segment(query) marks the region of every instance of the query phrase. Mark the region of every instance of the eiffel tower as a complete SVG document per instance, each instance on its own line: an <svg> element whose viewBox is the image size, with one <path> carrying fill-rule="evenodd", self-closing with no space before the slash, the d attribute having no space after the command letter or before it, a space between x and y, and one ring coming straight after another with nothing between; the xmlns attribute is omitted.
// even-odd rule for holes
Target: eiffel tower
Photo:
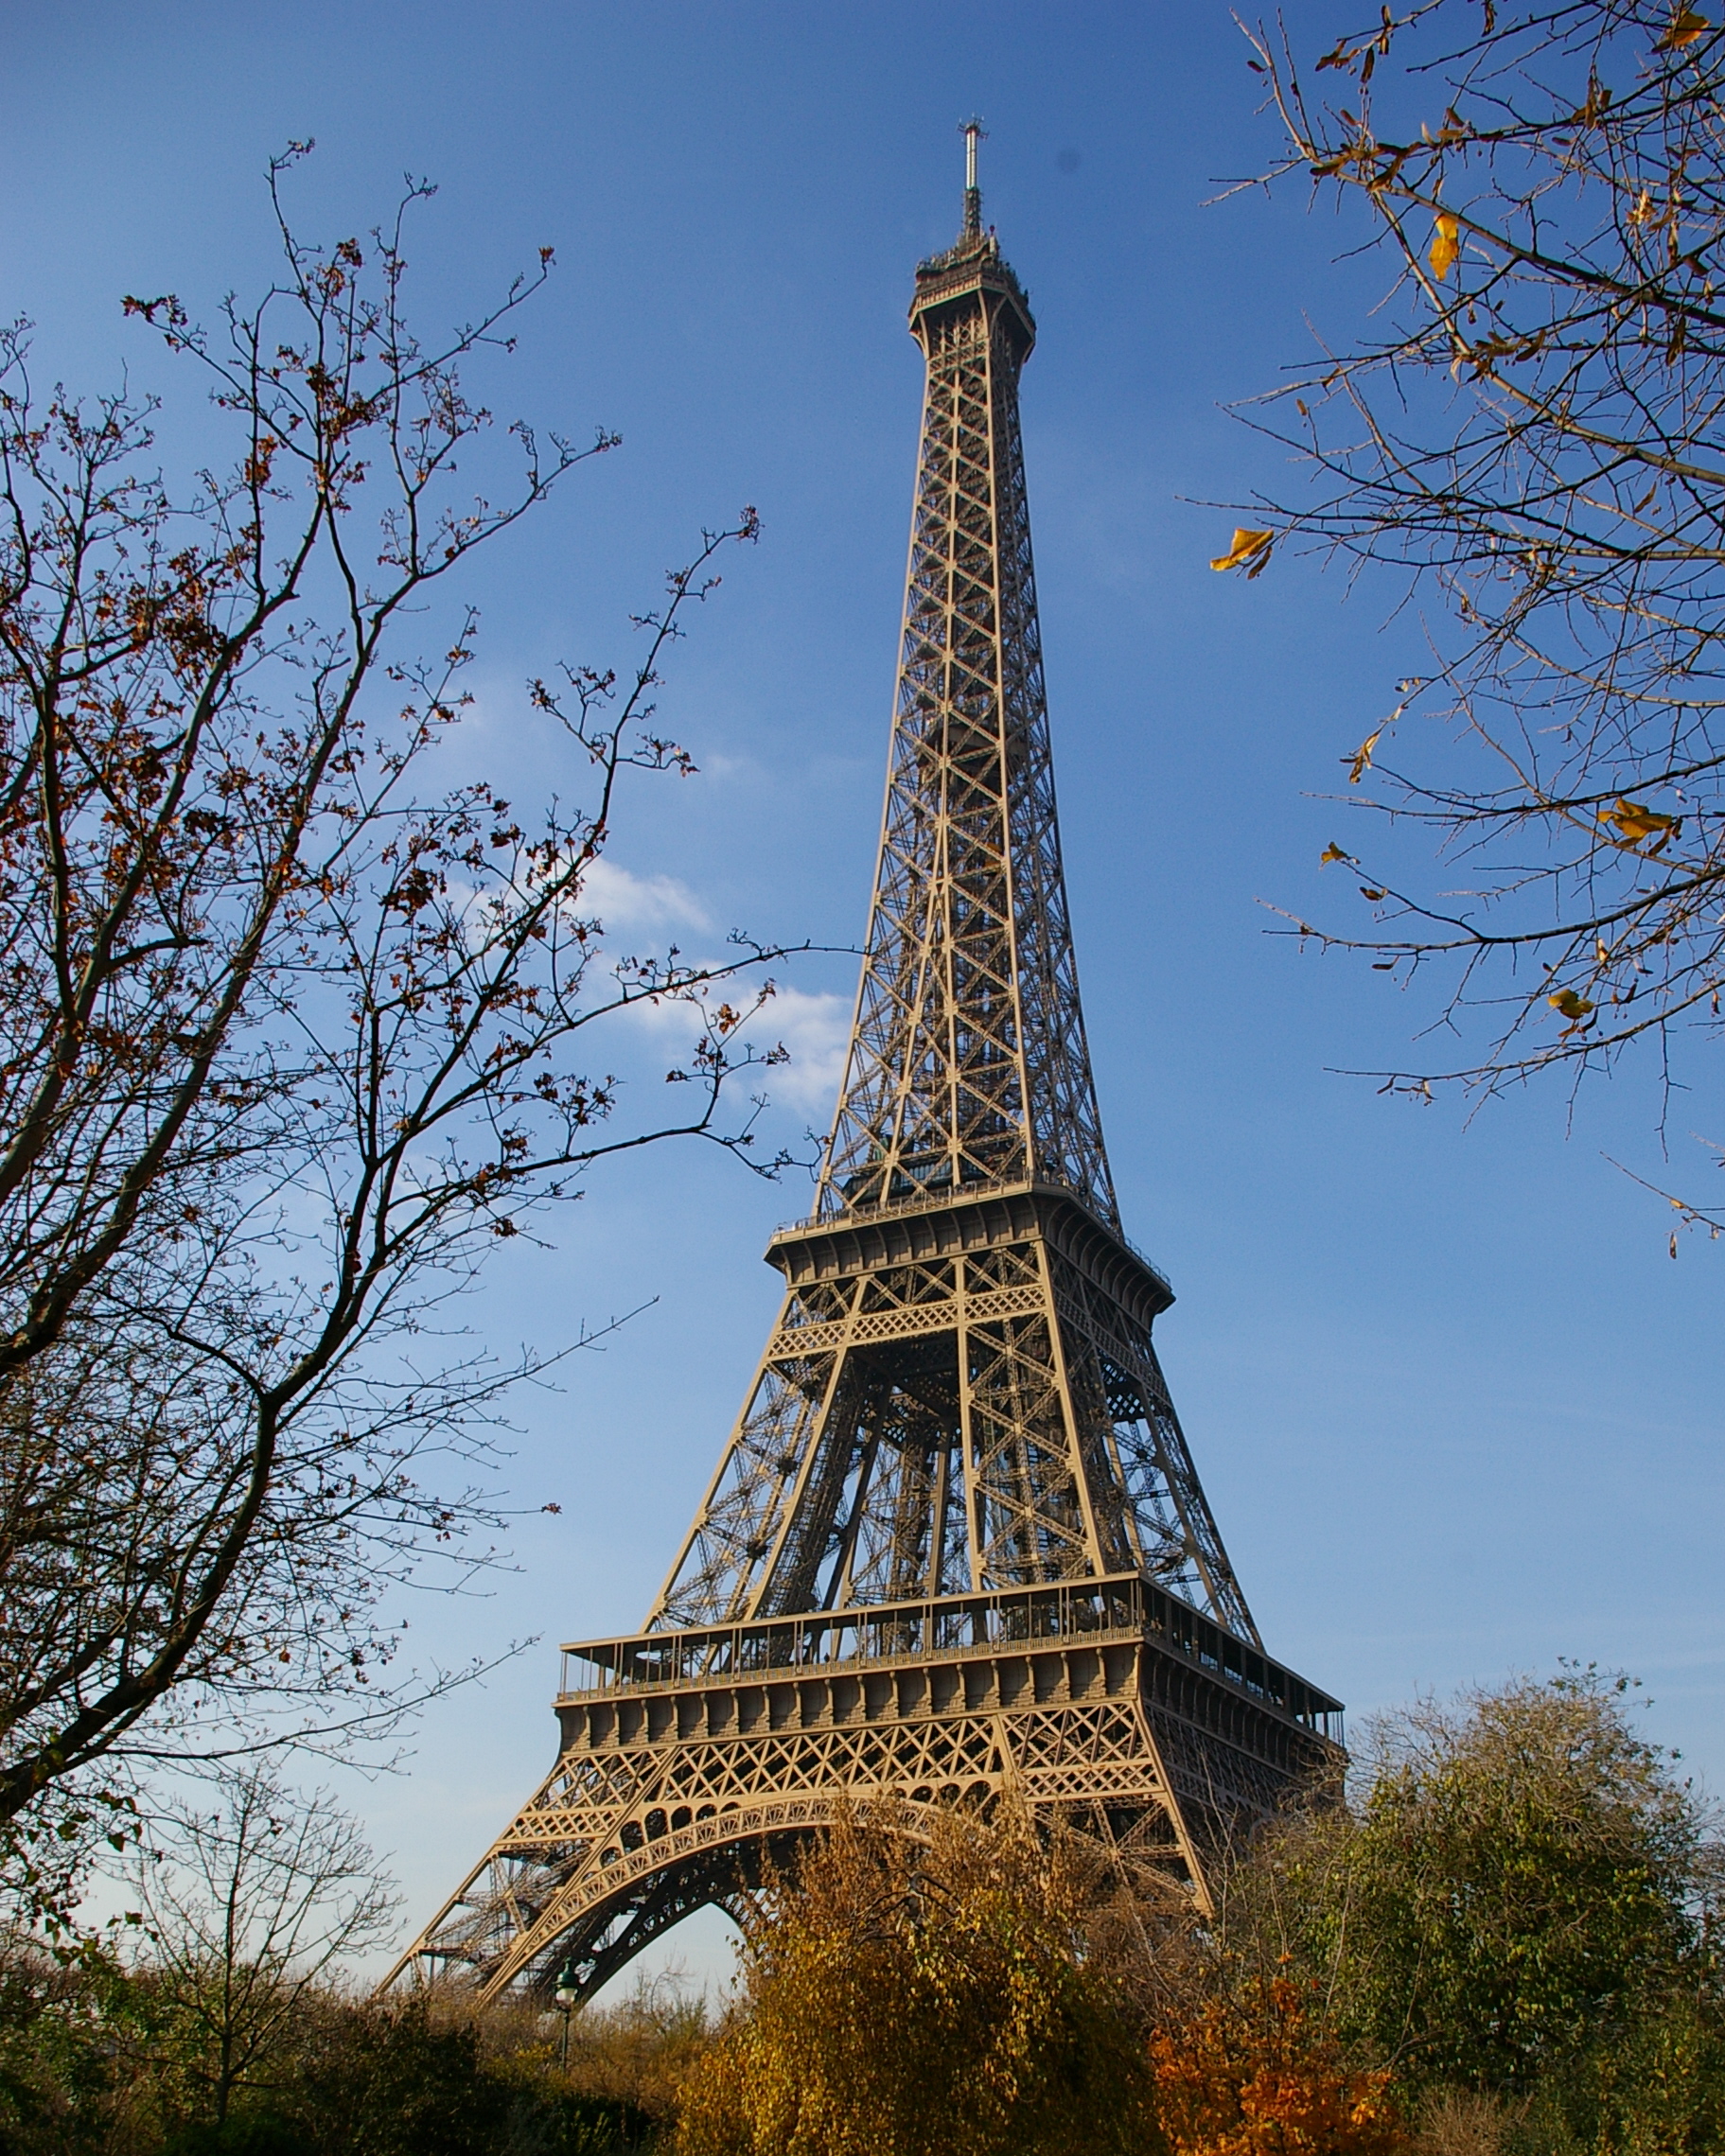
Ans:
<svg viewBox="0 0 1725 2156"><path fill-rule="evenodd" d="M774 1235L767 1254L786 1291L748 1399L685 1541L640 1634L566 1647L556 1763L394 1972L464 1973L485 1998L513 1988L544 1996L557 1977L590 1995L655 1936L703 1904L741 1909L767 1854L780 1863L848 1802L983 1803L1009 1790L1039 1814L1069 1818L1205 1892L1206 1857L1340 1743L1340 1705L1267 1656L1199 1482L1151 1341L1172 1290L1122 1234L1089 1067L1062 871L1018 412L1018 379L1036 335L1026 294L981 219L972 127L960 238L918 269L909 324L926 358L926 383L883 832L849 1058L812 1217Z"/></svg>

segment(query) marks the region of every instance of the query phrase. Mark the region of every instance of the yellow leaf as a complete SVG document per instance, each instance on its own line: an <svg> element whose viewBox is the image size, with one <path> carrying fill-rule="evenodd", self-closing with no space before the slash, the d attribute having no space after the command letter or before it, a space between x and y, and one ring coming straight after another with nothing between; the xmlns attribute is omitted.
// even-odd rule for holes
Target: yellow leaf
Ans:
<svg viewBox="0 0 1725 2156"><path fill-rule="evenodd" d="M1331 841L1320 856L1320 867L1334 862L1350 863L1353 859L1336 843Z"/></svg>
<svg viewBox="0 0 1725 2156"><path fill-rule="evenodd" d="M1565 989L1547 997L1549 1005L1573 1023L1578 1023L1592 1014L1595 1006L1572 989Z"/></svg>
<svg viewBox="0 0 1725 2156"><path fill-rule="evenodd" d="M1675 12L1668 29L1655 44L1654 51L1673 51L1684 48L1700 39L1715 26L1693 8L1681 7Z"/></svg>
<svg viewBox="0 0 1725 2156"><path fill-rule="evenodd" d="M1375 903L1383 900L1386 894L1382 888L1361 885L1361 893L1367 901Z"/></svg>
<svg viewBox="0 0 1725 2156"><path fill-rule="evenodd" d="M1612 843L1637 850L1645 841L1653 840L1648 851L1658 852L1681 828L1681 817L1659 812L1628 798L1620 798L1613 807L1596 812L1599 820L1614 827L1622 835Z"/></svg>
<svg viewBox="0 0 1725 2156"><path fill-rule="evenodd" d="M1352 759L1348 778L1348 783L1357 784L1366 770L1370 767L1373 752L1383 729L1381 726L1364 741Z"/></svg>
<svg viewBox="0 0 1725 2156"><path fill-rule="evenodd" d="M1434 275L1440 281L1447 279L1459 254L1459 226L1455 217L1448 213L1440 213L1435 219L1429 258Z"/></svg>
<svg viewBox="0 0 1725 2156"><path fill-rule="evenodd" d="M1274 532L1236 528L1229 552L1210 560L1211 569L1222 572L1254 563L1253 575L1262 566L1274 540Z"/></svg>

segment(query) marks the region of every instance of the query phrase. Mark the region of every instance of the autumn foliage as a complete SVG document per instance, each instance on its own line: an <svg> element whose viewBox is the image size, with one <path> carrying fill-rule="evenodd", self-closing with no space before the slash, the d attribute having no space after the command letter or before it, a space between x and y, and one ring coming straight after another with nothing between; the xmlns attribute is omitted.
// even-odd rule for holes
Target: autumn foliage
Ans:
<svg viewBox="0 0 1725 2156"><path fill-rule="evenodd" d="M1391 2156L1409 2145L1406 2131L1390 2095L1388 2071L1349 2071L1312 2025L1296 1986L1281 1976L1248 1988L1241 1996L1212 1998L1190 2019L1155 2032L1151 2044L1158 2109L1172 2156Z"/></svg>
<svg viewBox="0 0 1725 2156"><path fill-rule="evenodd" d="M1623 1682L1572 1666L1543 1684L1525 1679L1449 1704L1427 1701L1364 1727L1349 1788L1317 1791L1212 1864L1208 1909L1072 1825L1039 1839L1027 1820L915 1808L842 1822L765 1902L747 1954L742 1992L717 2042L684 2087L681 2156L904 2156L1131 2150L1153 2156L1695 2156L1725 2148L1725 1867L1709 1807L1636 1727Z"/></svg>
<svg viewBox="0 0 1725 2156"><path fill-rule="evenodd" d="M1385 583L1422 625L1341 757L1352 815L1319 861L1354 869L1364 916L1291 920L1301 938L1362 952L1397 984L1437 988L1417 1063L1381 1076L1414 1096L1445 1081L1497 1094L1540 1074L1617 1071L1639 1043L1674 1098L1720 1042L1725 965L1725 750L1719 686L1725 641L1718 525L1725 490L1725 347L1717 295L1725 272L1725 41L1717 9L1653 0L1417 0L1406 9L1364 4L1290 29L1274 15L1241 26L1280 140L1265 176L1333 202L1348 259L1375 258L1368 310L1349 327L1314 296L1315 352L1241 415L1278 440L1300 482L1254 498L1221 570L1286 562L1308 545ZM1670 1194L1684 1223L1720 1232L1725 1216L1710 1198Z"/></svg>
<svg viewBox="0 0 1725 2156"><path fill-rule="evenodd" d="M919 1829L907 1817L841 1821L801 1869L795 1890L780 1890L746 1972L743 1998L720 2042L687 2087L678 2144L680 2156L1146 2156L1158 2149L1149 2062L1107 1977L1086 1965L1081 1950L1082 1871L1060 1844L1045 1850L1028 1822L1010 1816L992 1828L970 1814L939 1814Z"/></svg>

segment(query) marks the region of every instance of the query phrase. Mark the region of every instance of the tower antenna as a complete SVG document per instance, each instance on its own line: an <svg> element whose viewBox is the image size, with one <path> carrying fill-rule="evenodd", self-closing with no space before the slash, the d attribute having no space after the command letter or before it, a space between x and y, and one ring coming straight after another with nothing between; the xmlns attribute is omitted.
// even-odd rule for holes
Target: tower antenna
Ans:
<svg viewBox="0 0 1725 2156"><path fill-rule="evenodd" d="M977 176L977 145L987 132L979 116L974 115L959 126L966 141L966 176L964 204L963 237L970 238L980 237L981 198Z"/></svg>

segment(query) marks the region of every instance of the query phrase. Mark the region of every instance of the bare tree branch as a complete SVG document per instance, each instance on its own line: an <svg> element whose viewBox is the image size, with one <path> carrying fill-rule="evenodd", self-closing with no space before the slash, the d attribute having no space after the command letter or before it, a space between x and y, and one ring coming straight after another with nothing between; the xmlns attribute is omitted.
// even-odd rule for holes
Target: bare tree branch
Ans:
<svg viewBox="0 0 1725 2156"><path fill-rule="evenodd" d="M1575 1076L1651 1043L1669 1085L1679 1058L1718 1038L1725 947L1725 38L1709 18L1662 0L1553 0L1518 7L1417 0L1334 44L1305 79L1280 29L1249 31L1253 59L1286 142L1269 183L1301 172L1362 219L1393 280L1373 333L1245 409L1245 417L1292 452L1312 482L1305 498L1255 504L1275 538L1396 571L1414 597L1430 588L1428 668L1398 685L1395 710L1345 762L1353 789L1375 768L1383 797L1348 796L1388 826L1376 853L1332 842L1324 860L1362 868L1372 925L1351 934L1294 922L1298 935L1358 951L1402 978L1434 967L1448 984L1436 1025L1463 1044L1455 1062L1379 1075L1410 1091L1451 1080L1488 1094L1555 1068ZM1422 893L1432 842L1466 887Z"/></svg>
<svg viewBox="0 0 1725 2156"><path fill-rule="evenodd" d="M718 583L717 556L758 531L753 511L709 534L637 626L642 657L626 677L577 668L529 688L530 711L564 746L570 794L514 807L484 780L438 786L436 756L462 718L476 621L458 606L445 651L429 658L396 643L444 583L615 437L578 446L513 427L514 469L493 471L491 415L466 390L462 368L510 349L513 316L549 276L550 254L465 328L422 345L404 316L403 217L431 192L415 182L386 231L320 250L295 237L281 190L299 146L270 173L284 272L254 307L228 301L220 335L202 331L172 296L126 304L207 381L235 461L174 492L151 468L151 407L133 399L32 395L23 327L0 336L0 1821L115 1753L229 1752L282 1733L388 1728L427 1687L388 1674L402 1640L379 1599L437 1553L466 1577L500 1523L491 1435L505 1389L543 1361L503 1365L460 1342L453 1311L499 1244L576 1192L593 1166L677 1137L718 1144L761 1172L750 1109L728 1121L725 1088L740 1070L783 1058L747 1043L777 950L741 937L719 960L615 956L586 891L628 780L694 770L654 709L666 654ZM589 1032L645 1003L685 1007L695 1043L663 1112L632 1113Z"/></svg>

